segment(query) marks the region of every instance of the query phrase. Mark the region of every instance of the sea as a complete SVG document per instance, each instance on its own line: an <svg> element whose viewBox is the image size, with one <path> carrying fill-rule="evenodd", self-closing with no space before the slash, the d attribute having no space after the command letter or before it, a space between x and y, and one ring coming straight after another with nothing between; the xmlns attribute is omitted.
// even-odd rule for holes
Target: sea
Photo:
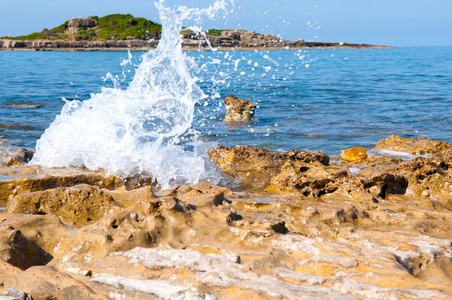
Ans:
<svg viewBox="0 0 452 300"><path fill-rule="evenodd" d="M205 96L196 102L194 116L191 128L197 131L198 139L209 145L248 145L280 151L298 150L303 151L319 151L332 155L340 154L342 150L355 146L372 149L378 141L394 134L407 138L418 137L452 142L452 47L402 47L385 49L337 49L198 51L184 52L187 56L193 58L198 68L192 72ZM34 149L37 141L61 111L65 101L90 99L92 94L101 93L102 88L126 89L142 59L143 51L1 51L0 56L0 139L4 145ZM254 121L235 123L224 123L225 110L223 99L231 94L257 105Z"/></svg>

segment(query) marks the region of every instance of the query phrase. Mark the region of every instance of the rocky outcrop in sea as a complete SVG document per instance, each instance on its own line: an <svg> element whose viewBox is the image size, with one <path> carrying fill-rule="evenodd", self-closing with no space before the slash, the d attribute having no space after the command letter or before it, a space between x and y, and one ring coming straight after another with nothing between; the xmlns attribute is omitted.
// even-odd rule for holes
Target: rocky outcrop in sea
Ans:
<svg viewBox="0 0 452 300"><path fill-rule="evenodd" d="M129 40L120 40L98 41L70 41L48 40L39 40L35 41L21 40L16 40L0 39L0 49L7 50L104 50L115 49L119 50L130 49L152 49L156 47L159 41Z"/></svg>
<svg viewBox="0 0 452 300"><path fill-rule="evenodd" d="M161 36L161 32L157 31L149 34L144 38L139 39L133 36L128 36L122 39L113 36L108 39L89 37L87 34L83 35L77 35L81 32L90 29L96 31L98 24L97 20L89 17L87 18L74 18L67 22L64 33L54 33L50 31L46 31L44 37L31 40L22 40L12 39L5 37L0 38L0 50L123 50L127 49L138 50L146 50L155 49ZM195 50L199 49L208 50L212 48L217 48L226 50L235 49L289 49L312 48L388 48L385 46L377 46L365 44L332 43L318 42L305 42L302 38L295 41L287 40L271 34L262 34L255 32L250 32L243 30L218 30L214 35L204 31L202 35L194 32L182 33L183 41L183 48L186 50ZM128 26L133 26L136 21L130 20Z"/></svg>
<svg viewBox="0 0 452 300"><path fill-rule="evenodd" d="M141 40L137 39L119 40L97 41L75 41L53 40L38 40L34 41L26 40L22 40L0 39L0 50L34 50L38 51L49 50L125 50L129 49L134 50L148 50L157 48L158 40ZM365 44L323 43L325 42L305 42L301 40L294 41L284 40L273 36L273 39L265 39L266 35L256 34L257 38L249 40L233 37L209 37L210 47L226 50L241 49L291 49L314 48L342 48L346 49L389 48L385 46L377 46ZM205 39L190 39L188 38L184 40L183 47L184 50L195 50L199 49L210 50L209 46Z"/></svg>

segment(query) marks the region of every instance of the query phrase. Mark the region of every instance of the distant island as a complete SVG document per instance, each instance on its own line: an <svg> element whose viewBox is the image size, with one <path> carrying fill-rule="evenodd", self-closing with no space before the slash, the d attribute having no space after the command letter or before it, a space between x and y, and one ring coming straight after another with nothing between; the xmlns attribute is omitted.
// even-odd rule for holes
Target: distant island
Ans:
<svg viewBox="0 0 452 300"><path fill-rule="evenodd" d="M47 29L24 36L13 37L5 36L0 38L0 50L34 50L38 51L53 50L64 50L68 51L75 50L147 50L156 48L161 37L162 25L144 18L136 18L129 14L113 14L102 17L74 18L55 28ZM200 34L184 28L181 32L183 39L183 50L209 50L209 42L212 47L220 50L269 49L333 48L357 49L366 48L393 48L389 46L378 46L366 44L335 43L321 42L306 42L302 39L291 41L269 34L261 34L253 31L226 29L209 29Z"/></svg>

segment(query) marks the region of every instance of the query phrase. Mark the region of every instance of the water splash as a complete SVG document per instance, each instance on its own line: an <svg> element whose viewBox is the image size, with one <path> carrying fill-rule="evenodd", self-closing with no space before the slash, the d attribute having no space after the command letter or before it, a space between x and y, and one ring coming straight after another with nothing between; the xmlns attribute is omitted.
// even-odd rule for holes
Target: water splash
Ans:
<svg viewBox="0 0 452 300"><path fill-rule="evenodd" d="M49 167L66 167L73 166L107 170L111 173L124 177L140 175L154 176L164 189L173 184L195 184L207 173L204 160L198 152L196 137L191 142L191 150L180 143L181 139L189 134L195 136L190 128L193 121L195 103L207 97L196 83L198 79L193 75L198 69L196 63L182 52L180 32L183 20L191 20L198 23L204 15L212 19L218 9L225 9L225 0L216 2L206 9L190 9L183 7L172 9L165 7L162 1L154 3L159 11L162 24L162 37L157 48L144 54L134 77L127 89L121 90L117 83L114 88L103 88L101 93L91 95L90 99L83 101L66 101L61 112L37 142L35 155L31 163Z"/></svg>

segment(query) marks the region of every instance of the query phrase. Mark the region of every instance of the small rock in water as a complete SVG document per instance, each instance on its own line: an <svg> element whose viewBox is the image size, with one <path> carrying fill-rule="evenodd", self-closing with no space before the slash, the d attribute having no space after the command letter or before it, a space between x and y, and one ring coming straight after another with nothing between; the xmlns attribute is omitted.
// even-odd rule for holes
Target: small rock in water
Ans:
<svg viewBox="0 0 452 300"><path fill-rule="evenodd" d="M237 122L249 120L253 118L256 106L256 105L248 101L238 99L235 95L231 95L224 99L226 110L225 122Z"/></svg>
<svg viewBox="0 0 452 300"><path fill-rule="evenodd" d="M43 105L33 104L13 104L9 105L10 107L17 108L39 108L43 107Z"/></svg>
<svg viewBox="0 0 452 300"><path fill-rule="evenodd" d="M26 163L33 157L35 151L22 148L7 147L5 148L0 149L0 166L9 166L21 164ZM0 142L1 146L2 142Z"/></svg>
<svg viewBox="0 0 452 300"><path fill-rule="evenodd" d="M343 160L349 161L353 162L354 161L364 160L363 159L367 158L367 150L361 147L353 147L351 148L343 151L343 152L341 156Z"/></svg>

